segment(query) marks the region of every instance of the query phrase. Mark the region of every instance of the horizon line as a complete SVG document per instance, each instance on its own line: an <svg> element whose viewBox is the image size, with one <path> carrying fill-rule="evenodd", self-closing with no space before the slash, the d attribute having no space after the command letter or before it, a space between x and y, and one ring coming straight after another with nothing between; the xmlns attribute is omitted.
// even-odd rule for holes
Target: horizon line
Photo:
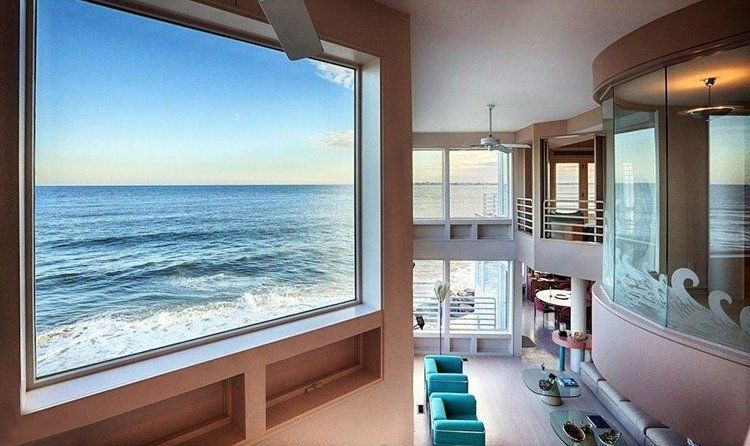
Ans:
<svg viewBox="0 0 750 446"><path fill-rule="evenodd" d="M160 183L148 184L141 183L133 184L47 184L35 184L34 187L135 187L139 186L148 187L189 187L212 186L345 186L354 185L353 181L352 183L214 183L180 183L158 184Z"/></svg>

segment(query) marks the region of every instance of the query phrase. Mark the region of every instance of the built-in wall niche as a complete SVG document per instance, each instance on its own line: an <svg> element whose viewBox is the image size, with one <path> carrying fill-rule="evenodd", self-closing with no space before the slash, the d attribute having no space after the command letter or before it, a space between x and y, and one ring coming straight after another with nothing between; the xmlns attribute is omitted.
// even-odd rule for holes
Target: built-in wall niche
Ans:
<svg viewBox="0 0 750 446"><path fill-rule="evenodd" d="M64 446L95 445L105 444L120 445L161 445L194 444L231 445L245 440L244 424L245 412L244 375L239 375L234 377L210 384L167 399L96 423L30 443L34 445Z"/></svg>
<svg viewBox="0 0 750 446"><path fill-rule="evenodd" d="M266 428L271 429L290 421L313 409L330 403L348 394L378 381L381 377L381 328L371 330L280 361L267 365L266 370Z"/></svg>
<svg viewBox="0 0 750 446"><path fill-rule="evenodd" d="M467 337L465 338L449 338L449 346L450 352L457 353L470 353L472 350L471 345L472 347L472 339Z"/></svg>
<svg viewBox="0 0 750 446"><path fill-rule="evenodd" d="M477 224L477 238L480 240L495 240L512 239L512 226L507 224Z"/></svg>
<svg viewBox="0 0 750 446"><path fill-rule="evenodd" d="M483 222L479 221L467 222L448 222L450 223L419 222L414 224L414 239L428 241L468 240L472 241L481 240L512 240L512 220L508 219L507 221L501 221Z"/></svg>
<svg viewBox="0 0 750 446"><path fill-rule="evenodd" d="M512 355L512 335L508 333L483 334L477 333L472 334L460 333L443 337L444 353L460 355L476 355L499 356ZM416 331L414 341L414 349L416 354L437 354L439 347L437 333L420 332Z"/></svg>
<svg viewBox="0 0 750 446"><path fill-rule="evenodd" d="M438 240L445 239L445 225L441 223L442 224L414 224L414 239L431 240Z"/></svg>
<svg viewBox="0 0 750 446"><path fill-rule="evenodd" d="M450 227L450 240L467 240L476 239L473 228L472 224L452 224Z"/></svg>

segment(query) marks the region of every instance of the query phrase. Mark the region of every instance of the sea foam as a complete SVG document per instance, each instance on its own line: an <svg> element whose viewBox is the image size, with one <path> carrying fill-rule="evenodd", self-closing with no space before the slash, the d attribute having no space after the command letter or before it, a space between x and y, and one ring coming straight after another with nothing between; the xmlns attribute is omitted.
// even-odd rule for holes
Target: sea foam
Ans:
<svg viewBox="0 0 750 446"><path fill-rule="evenodd" d="M301 290L280 288L274 294L248 292L233 300L198 304L175 308L167 307L157 311L136 313L111 313L70 324L59 326L38 333L36 341L37 357L37 376L44 376L142 352L240 328L313 309L355 299L338 293L327 294L309 290L304 295Z"/></svg>

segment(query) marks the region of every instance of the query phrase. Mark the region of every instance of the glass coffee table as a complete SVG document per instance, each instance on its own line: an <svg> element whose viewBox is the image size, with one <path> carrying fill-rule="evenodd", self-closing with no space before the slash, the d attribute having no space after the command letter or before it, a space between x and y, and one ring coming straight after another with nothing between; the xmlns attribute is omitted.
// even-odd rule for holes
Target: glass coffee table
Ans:
<svg viewBox="0 0 750 446"><path fill-rule="evenodd" d="M534 393L540 395L544 403L554 406L558 406L562 404L562 398L568 398L577 397L581 395L580 383L578 386L565 387L560 381L561 377L570 377L556 370L527 369L523 371L523 380L527 388ZM556 376L549 389L543 389L540 385L540 380L549 379L550 373Z"/></svg>
<svg viewBox="0 0 750 446"><path fill-rule="evenodd" d="M610 443L605 443L599 436L608 431L613 430L612 428L594 428L587 416L596 414L574 410L557 410L550 413L550 422L554 431L562 441L564 443L569 446L626 446L627 444L621 435L616 442ZM576 443L565 433L563 427L568 420L580 427L587 427L584 430L586 436L582 442Z"/></svg>

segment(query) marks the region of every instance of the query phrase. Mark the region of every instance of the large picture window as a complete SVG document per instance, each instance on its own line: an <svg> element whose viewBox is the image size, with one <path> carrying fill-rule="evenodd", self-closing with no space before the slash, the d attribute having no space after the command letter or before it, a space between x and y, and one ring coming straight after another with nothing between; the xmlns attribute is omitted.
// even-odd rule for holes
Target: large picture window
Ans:
<svg viewBox="0 0 750 446"><path fill-rule="evenodd" d="M443 171L443 150L417 150L413 152L413 215L414 219L444 219L444 194Z"/></svg>
<svg viewBox="0 0 750 446"><path fill-rule="evenodd" d="M508 155L499 151L477 150L455 150L450 152L450 217L455 218L481 218L504 217L509 216L509 169Z"/></svg>
<svg viewBox="0 0 750 446"><path fill-rule="evenodd" d="M482 220L504 218L510 218L511 172L510 155L499 151L441 148L443 149L414 149L413 154L413 198L414 220Z"/></svg>
<svg viewBox="0 0 750 446"><path fill-rule="evenodd" d="M314 60L290 62L281 51L77 0L37 0L36 5L33 143L33 286L32 301L35 378L45 377L217 334L356 302L358 297L355 108L356 69Z"/></svg>

